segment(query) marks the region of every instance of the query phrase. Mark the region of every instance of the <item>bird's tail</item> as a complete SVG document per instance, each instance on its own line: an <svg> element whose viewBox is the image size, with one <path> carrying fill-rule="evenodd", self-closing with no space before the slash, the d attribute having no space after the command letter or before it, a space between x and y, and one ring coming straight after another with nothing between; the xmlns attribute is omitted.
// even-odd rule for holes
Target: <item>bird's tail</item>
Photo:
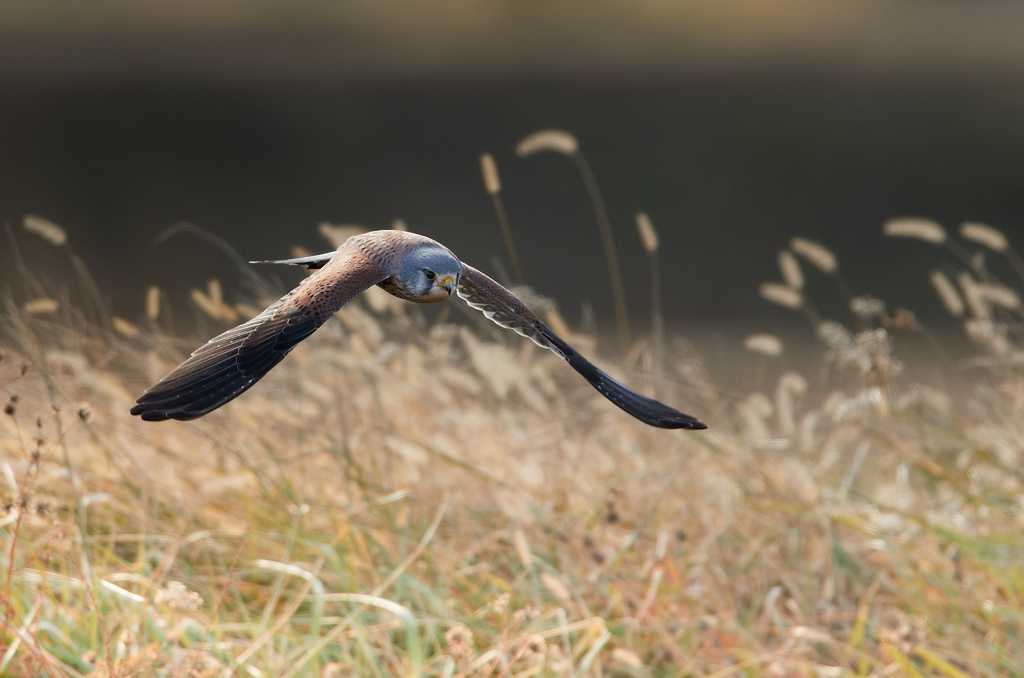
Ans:
<svg viewBox="0 0 1024 678"><path fill-rule="evenodd" d="M306 257L295 258L280 260L272 260L250 261L249 264L285 264L306 266L309 270L320 269L333 258L336 252L333 251L325 253Z"/></svg>

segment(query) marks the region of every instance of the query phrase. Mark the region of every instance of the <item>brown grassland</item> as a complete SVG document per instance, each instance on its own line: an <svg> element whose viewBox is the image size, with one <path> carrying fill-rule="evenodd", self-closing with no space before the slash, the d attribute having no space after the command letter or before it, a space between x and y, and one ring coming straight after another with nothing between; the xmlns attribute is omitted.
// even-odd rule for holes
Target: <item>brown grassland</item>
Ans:
<svg viewBox="0 0 1024 678"><path fill-rule="evenodd" d="M838 294L850 296L829 251L797 238L779 259L783 282L762 287L765 298L806 313L822 343L820 370L808 376L780 369L771 335L747 340L757 357L756 391L742 392L717 384L687 344L671 337L638 343L623 362L600 361L614 376L704 419L712 428L696 433L650 429L614 408L552 354L486 323L428 321L419 309L371 294L349 305L249 393L201 421L148 424L127 415L132 399L197 345L162 330L159 291L151 293L146 314L131 322L110 316L79 265L78 294L41 288L33 301L6 299L0 382L4 411L0 416L0 561L0 676L473 676L510 678L532 676L1024 676L1024 498L1022 479L1024 382L1015 328L1022 318L1018 295L995 281L972 248L1016 258L997 230L963 229L961 245L933 222L902 220L885 225L888 235L918 238L966 255L960 278L931 280L978 347L975 356L952 359L911 314L866 297L847 298L852 317L843 323L821 322L805 291L804 270L818 285L835 276ZM965 386L947 389L902 375L892 338L917 335ZM254 309L226 303L217 284L192 296L223 330ZM78 261L57 232L30 218L25 225ZM595 356L595 339L569 329L570 341Z"/></svg>

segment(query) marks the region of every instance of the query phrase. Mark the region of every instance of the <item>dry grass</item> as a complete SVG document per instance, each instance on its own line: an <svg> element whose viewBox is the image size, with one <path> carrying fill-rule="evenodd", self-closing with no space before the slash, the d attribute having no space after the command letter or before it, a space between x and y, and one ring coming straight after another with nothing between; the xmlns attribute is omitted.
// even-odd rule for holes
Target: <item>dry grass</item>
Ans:
<svg viewBox="0 0 1024 678"><path fill-rule="evenodd" d="M697 434L652 430L620 413L555 357L513 337L496 338L447 324L429 325L412 305L375 310L362 300L345 309L252 391L201 421L147 424L127 415L131 400L193 347L140 318L134 337L88 320L64 300L57 315L29 315L8 303L1 375L0 460L5 508L0 522L4 561L0 673L13 676L668 676L1020 676L1024 665L1024 509L1021 482L1023 380L1005 307L989 308L988 328L963 397L905 379L891 350L893 332L923 333L912 317L858 297L864 328L852 332L836 322L819 328L826 350L822 371L805 378L777 367L770 353L759 358L763 392L723 395L683 345L668 343L660 376L646 375L662 399L702 416L713 428Z"/></svg>

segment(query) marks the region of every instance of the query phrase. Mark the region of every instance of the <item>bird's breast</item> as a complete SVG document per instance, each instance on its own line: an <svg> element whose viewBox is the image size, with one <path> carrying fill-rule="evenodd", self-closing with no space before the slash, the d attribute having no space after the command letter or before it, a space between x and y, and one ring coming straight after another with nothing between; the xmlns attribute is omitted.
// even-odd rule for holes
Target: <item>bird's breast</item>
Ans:
<svg viewBox="0 0 1024 678"><path fill-rule="evenodd" d="M433 288L425 295L416 291L409 289L399 277L392 276L379 283L378 286L390 294L404 300L410 301L416 303L431 303L441 301L448 298L447 294L443 289Z"/></svg>

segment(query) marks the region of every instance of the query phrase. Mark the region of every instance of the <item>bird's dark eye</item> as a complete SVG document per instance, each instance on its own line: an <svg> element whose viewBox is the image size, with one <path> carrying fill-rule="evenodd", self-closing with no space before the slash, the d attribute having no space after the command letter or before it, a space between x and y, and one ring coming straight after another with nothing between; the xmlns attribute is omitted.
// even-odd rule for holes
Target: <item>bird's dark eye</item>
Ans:
<svg viewBox="0 0 1024 678"><path fill-rule="evenodd" d="M436 275L433 271L427 270L426 269L425 274L426 279L431 281L435 279Z"/></svg>

